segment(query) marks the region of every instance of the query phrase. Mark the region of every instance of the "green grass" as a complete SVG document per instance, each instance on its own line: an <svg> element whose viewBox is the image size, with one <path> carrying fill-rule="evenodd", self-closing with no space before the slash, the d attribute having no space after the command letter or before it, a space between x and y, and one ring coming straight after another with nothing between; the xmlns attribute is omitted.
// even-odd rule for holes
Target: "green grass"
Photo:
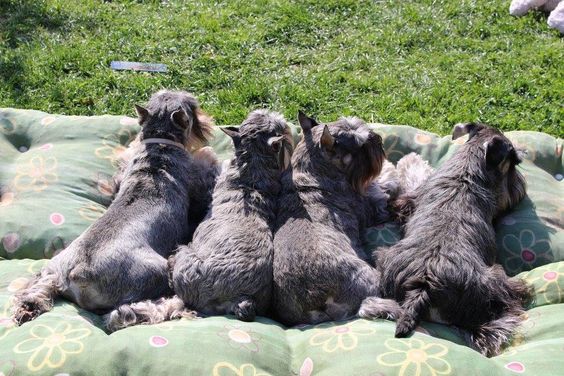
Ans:
<svg viewBox="0 0 564 376"><path fill-rule="evenodd" d="M518 19L508 15L509 0L399 1L312 0L308 1L184 1L0 0L0 107L30 108L65 114L133 114L133 104L145 102L153 91L163 88L177 88L191 91L199 97L205 110L214 116L218 124L238 124L250 110L261 107L278 110L294 121L297 109L304 109L323 121L331 121L342 115L356 115L368 121L411 125L446 135L455 122L481 120L508 130L521 129L542 131L559 136L564 136L564 41L557 31L548 28L545 15L534 13ZM121 60L166 63L170 69L166 74L115 72L108 68L111 60Z"/></svg>

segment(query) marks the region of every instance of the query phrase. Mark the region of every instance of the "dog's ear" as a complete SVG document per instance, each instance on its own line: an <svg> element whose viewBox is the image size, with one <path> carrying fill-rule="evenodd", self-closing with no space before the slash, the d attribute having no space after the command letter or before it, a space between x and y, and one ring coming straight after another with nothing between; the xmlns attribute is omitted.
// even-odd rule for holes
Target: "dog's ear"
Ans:
<svg viewBox="0 0 564 376"><path fill-rule="evenodd" d="M143 126L143 125L148 119L150 115L148 110L145 108L139 105L135 104L135 109L137 113L138 117L138 121L139 125Z"/></svg>
<svg viewBox="0 0 564 376"><path fill-rule="evenodd" d="M318 125L319 124L314 118L308 117L305 113L300 110L298 113L298 118L299 124L303 131L306 133L310 132L312 128Z"/></svg>
<svg viewBox="0 0 564 376"><path fill-rule="evenodd" d="M220 127L220 129L232 139L234 144L235 148L238 148L241 142L241 136L237 127Z"/></svg>
<svg viewBox="0 0 564 376"><path fill-rule="evenodd" d="M282 144L284 137L282 134L281 136L277 136L271 137L267 140L268 145L270 146L273 151L277 153L282 147Z"/></svg>
<svg viewBox="0 0 564 376"><path fill-rule="evenodd" d="M267 142L269 146L276 155L278 164L281 170L285 170L289 166L291 158L291 145L287 141L284 135L280 135L282 136L277 136L269 138Z"/></svg>
<svg viewBox="0 0 564 376"><path fill-rule="evenodd" d="M189 130L192 126L190 118L187 114L183 109L182 109L175 111L171 114L170 118L173 123L177 127L184 130Z"/></svg>
<svg viewBox="0 0 564 376"><path fill-rule="evenodd" d="M322 147L327 150L333 150L335 142L335 138L331 135L327 126L328 125L325 125L323 131L320 142Z"/></svg>
<svg viewBox="0 0 564 376"><path fill-rule="evenodd" d="M458 123L453 127L452 136L452 140L455 140L464 135L469 134L469 139L473 137L480 129L484 128L484 125L479 123Z"/></svg>
<svg viewBox="0 0 564 376"><path fill-rule="evenodd" d="M512 156L513 158L517 157L516 153L511 143L507 140L501 137L497 136L484 143L486 164L490 168L498 168L507 158ZM513 163L516 162L512 160Z"/></svg>

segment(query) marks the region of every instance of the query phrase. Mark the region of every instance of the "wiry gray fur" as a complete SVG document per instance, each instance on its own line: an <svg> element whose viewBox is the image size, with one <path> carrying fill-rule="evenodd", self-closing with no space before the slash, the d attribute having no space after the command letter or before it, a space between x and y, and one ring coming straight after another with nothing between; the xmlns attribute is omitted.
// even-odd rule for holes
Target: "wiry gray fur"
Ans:
<svg viewBox="0 0 564 376"><path fill-rule="evenodd" d="M189 153L177 146L150 143L140 145L124 172L120 188L114 201L103 216L91 226L66 249L51 260L35 279L15 296L14 320L18 325L30 320L52 308L53 300L57 295L62 295L88 310L104 311L122 304L169 294L167 258L179 244L189 241L192 230L206 212L215 180L216 168L206 163L195 162ZM147 109L138 106L139 121L143 128L140 137L141 141L151 138L165 138L187 146L192 133L201 134L195 114L198 109L196 99L186 93L165 91L155 94L150 101Z"/></svg>
<svg viewBox="0 0 564 376"><path fill-rule="evenodd" d="M256 315L264 315L270 303L272 276L272 259L273 255L272 234L276 213L277 199L280 189L280 175L282 168L277 153L288 145L293 145L289 126L281 115L262 110L252 112L237 131L233 129L229 133L234 140L235 156L229 167L219 178L213 196L211 212L198 228L191 244L181 247L174 261L172 280L175 292L189 308L208 315L229 313L244 321L252 321Z"/></svg>
<svg viewBox="0 0 564 376"><path fill-rule="evenodd" d="M512 144L500 131L482 124L467 123L454 126L453 139L469 132L469 140L421 186L416 197L415 211L406 224L405 238L390 248L376 251L374 255L379 269L382 273L382 290L384 297L393 298L402 304L402 312L397 322L396 337L404 337L411 333L421 319L429 319L455 325L468 331L470 345L486 356L496 355L512 335L524 312L523 307L531 298L530 290L523 280L508 278L501 266L495 264L496 246L494 229L492 222L499 214L517 204L525 195L525 180L515 167L521 161Z"/></svg>
<svg viewBox="0 0 564 376"><path fill-rule="evenodd" d="M240 320L251 321L258 315L264 315L270 303L272 278L272 260L273 254L272 233L276 212L277 198L280 188L280 175L293 143L289 127L281 115L263 110L259 110L251 113L238 129L231 127L222 129L233 139L236 154L225 171L221 173L214 191L210 212L195 232L192 243L179 247L178 253L170 259L171 279L176 296L170 299L164 299L123 306L117 312L129 325L161 322L179 317L177 301L182 301L186 308L207 315L233 314ZM164 306L174 306L170 310Z"/></svg>
<svg viewBox="0 0 564 376"><path fill-rule="evenodd" d="M362 120L355 118L346 118L323 126L300 112L299 121L304 133L292 157L292 168L283 175L276 230L274 238L274 275L272 312L275 318L286 325L302 324L344 319L356 315L363 317L372 317L371 305L377 302L379 273L366 262L367 257L363 250L362 238L365 227L387 220L387 197L373 180L382 170L384 155L381 137L370 131ZM385 314L378 312L381 317L394 316L399 306L387 300L389 311ZM360 310L361 304L368 297L372 297L365 302Z"/></svg>

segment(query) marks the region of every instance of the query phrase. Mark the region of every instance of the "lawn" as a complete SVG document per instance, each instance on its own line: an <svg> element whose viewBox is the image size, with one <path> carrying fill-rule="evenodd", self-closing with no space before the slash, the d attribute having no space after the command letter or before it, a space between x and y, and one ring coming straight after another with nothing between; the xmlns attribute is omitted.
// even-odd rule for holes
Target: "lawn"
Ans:
<svg viewBox="0 0 564 376"><path fill-rule="evenodd" d="M152 92L165 87L189 90L198 96L205 110L214 116L218 124L238 124L251 109L265 107L280 111L293 121L298 109L303 109L324 121L331 121L342 115L356 115L368 121L411 125L446 135L455 122L480 120L506 129L520 129L543 131L560 137L564 136L564 40L557 31L548 28L545 15L534 13L518 19L507 14L510 0L394 1L282 1L249 0L241 1L188 1L0 0L0 107L32 108L55 113L82 115L105 114L134 114L133 104L145 102ZM112 71L108 68L112 60L167 63L170 72L163 74Z"/></svg>

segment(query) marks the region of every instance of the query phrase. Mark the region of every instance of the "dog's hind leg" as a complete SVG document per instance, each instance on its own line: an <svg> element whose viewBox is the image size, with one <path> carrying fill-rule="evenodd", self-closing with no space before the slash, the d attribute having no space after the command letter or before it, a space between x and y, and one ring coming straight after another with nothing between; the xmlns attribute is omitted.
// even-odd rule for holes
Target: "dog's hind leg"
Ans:
<svg viewBox="0 0 564 376"><path fill-rule="evenodd" d="M429 295L425 288L415 288L406 292L404 300L401 305L403 311L398 318L396 328L395 337L402 338L407 336L414 331L419 323L421 317L427 309L430 303Z"/></svg>
<svg viewBox="0 0 564 376"><path fill-rule="evenodd" d="M169 298L162 298L155 300L149 300L128 304L124 304L120 306L104 316L106 327L110 332L113 332L131 326L141 324L155 324L166 321L182 318L182 317L193 318L195 313L185 308L184 302L177 296Z"/></svg>
<svg viewBox="0 0 564 376"><path fill-rule="evenodd" d="M40 315L52 309L54 297L60 293L60 277L55 273L42 271L40 275L36 276L25 288L17 293L14 297L13 320L18 326L26 322L34 319Z"/></svg>
<svg viewBox="0 0 564 376"><path fill-rule="evenodd" d="M366 319L375 319L380 318L390 320L394 320L401 316L403 312L403 310L399 304L395 300L391 299L386 299L375 297L366 297L362 302L360 308L358 312L358 317Z"/></svg>
<svg viewBox="0 0 564 376"><path fill-rule="evenodd" d="M249 322L254 321L256 316L256 304L255 300L251 297L246 296L242 296L234 303L231 309L233 313L239 320Z"/></svg>
<svg viewBox="0 0 564 376"><path fill-rule="evenodd" d="M521 321L523 321L525 312L524 308L532 299L533 294L531 288L524 280L517 278L508 278L500 265L494 265L489 270L489 274L486 281L487 291L490 291L493 295L490 300L491 306L498 307L499 312L496 318L483 324L477 328L470 331L467 341L471 347L488 357L494 356L499 354L506 343L508 343Z"/></svg>
<svg viewBox="0 0 564 376"><path fill-rule="evenodd" d="M523 321L523 316L525 312L522 310L516 310L514 311L508 312L499 318L486 323L474 330L470 332L466 339L470 346L485 356L490 357L498 355L501 351L504 345L508 343L521 321Z"/></svg>

